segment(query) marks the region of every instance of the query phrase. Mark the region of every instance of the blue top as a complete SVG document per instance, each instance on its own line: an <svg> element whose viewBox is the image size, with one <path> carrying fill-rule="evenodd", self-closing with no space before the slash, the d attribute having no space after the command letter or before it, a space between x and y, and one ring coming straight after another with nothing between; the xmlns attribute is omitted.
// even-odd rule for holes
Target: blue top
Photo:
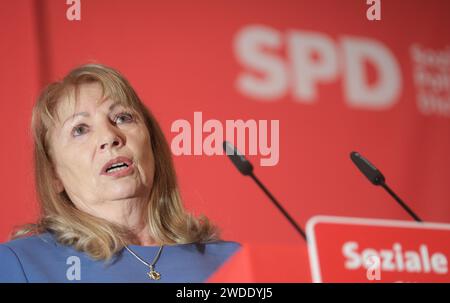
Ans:
<svg viewBox="0 0 450 303"><path fill-rule="evenodd" d="M155 270L161 274L161 280L151 280L147 274L150 269L124 248L109 261L97 261L69 246L62 245L56 241L52 234L48 233L42 234L14 240L0 245L0 282L129 282L149 282L153 283L170 282L204 282L229 258L239 250L240 246L237 242L221 241L199 244L181 244L164 246L160 257L155 266ZM147 246L129 245L128 247L137 255L147 263L151 263L157 254L160 246Z"/></svg>

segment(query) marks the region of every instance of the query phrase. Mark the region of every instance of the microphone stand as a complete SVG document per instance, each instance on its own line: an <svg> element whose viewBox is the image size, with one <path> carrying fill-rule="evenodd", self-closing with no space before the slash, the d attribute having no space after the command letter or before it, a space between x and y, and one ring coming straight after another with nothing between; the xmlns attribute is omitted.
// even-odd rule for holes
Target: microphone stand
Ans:
<svg viewBox="0 0 450 303"><path fill-rule="evenodd" d="M307 243L307 240L305 232L302 229L288 213L281 205L276 199L269 191L253 173L251 173L249 175L263 191L275 205L278 209L286 218Z"/></svg>
<svg viewBox="0 0 450 303"><path fill-rule="evenodd" d="M226 153L228 157L239 171L245 176L250 176L255 182L263 191L275 205L278 209L285 217L307 243L307 238L305 233L303 230L295 221L270 192L254 174L253 171L253 165L246 159L244 155L240 154L236 148L230 143L224 140L223 144L223 148Z"/></svg>
<svg viewBox="0 0 450 303"><path fill-rule="evenodd" d="M417 222L423 222L422 219L419 218L405 203L389 188L385 182L383 182L379 185L381 186L389 193L404 210L409 213L410 216Z"/></svg>
<svg viewBox="0 0 450 303"><path fill-rule="evenodd" d="M416 222L423 222L394 192L389 188L385 182L385 178L381 172L377 168L358 152L351 152L350 157L353 162L365 177L374 185L383 187L395 200Z"/></svg>

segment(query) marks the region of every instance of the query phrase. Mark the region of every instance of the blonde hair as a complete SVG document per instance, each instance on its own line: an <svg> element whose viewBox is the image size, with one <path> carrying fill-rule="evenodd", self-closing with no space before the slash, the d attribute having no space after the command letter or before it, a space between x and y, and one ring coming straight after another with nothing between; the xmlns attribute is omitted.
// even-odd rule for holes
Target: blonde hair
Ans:
<svg viewBox="0 0 450 303"><path fill-rule="evenodd" d="M60 81L52 83L42 91L33 110L32 117L32 130L34 141L35 180L37 196L40 207L40 216L36 223L23 226L15 232L13 238L46 232L51 232L59 243L71 246L90 255L93 259L109 259L127 244L134 243L136 239L129 229L77 209L71 201L65 191L59 193L54 185L54 171L49 143L49 133L54 125L58 102L72 91L76 92L80 84L98 82L102 87L104 96L108 96L141 114L148 130L155 161L154 181L149 200L142 207L142 218L147 225L150 236L158 243L171 244L215 241L220 239L218 230L204 215L197 218L187 212L183 206L178 187L170 149L162 131L155 118L141 101L129 83L117 70L98 64L87 64L74 69Z"/></svg>

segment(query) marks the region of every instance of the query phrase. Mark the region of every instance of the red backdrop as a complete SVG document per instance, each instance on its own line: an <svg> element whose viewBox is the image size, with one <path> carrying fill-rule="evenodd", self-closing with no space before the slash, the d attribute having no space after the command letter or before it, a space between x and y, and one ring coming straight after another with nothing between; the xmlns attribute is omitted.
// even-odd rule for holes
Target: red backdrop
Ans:
<svg viewBox="0 0 450 303"><path fill-rule="evenodd" d="M57 79L79 64L97 62L115 67L126 75L145 103L156 114L170 143L176 135L170 127L178 119L186 119L193 125L194 111L202 112L203 120L216 119L225 124L225 120L279 120L279 162L273 166L260 166L261 155L249 156L259 177L282 202L295 219L302 225L313 215L321 214L410 220L383 190L371 186L349 160L349 152L357 150L379 166L390 184L425 221L450 222L450 100L449 96L450 84L450 1L381 1L381 21L368 21L366 0L266 1L81 1L81 21L69 21L66 17L67 4L65 0L41 1L5 1L0 12L0 54L1 162L0 182L1 190L0 241L6 240L12 227L33 220L37 214L32 171L32 143L29 128L32 107L39 90L47 83ZM174 157L185 205L194 212L206 214L222 228L224 238L245 242L273 242L282 243L298 241L299 237L251 180L240 175L225 156L181 156Z"/></svg>

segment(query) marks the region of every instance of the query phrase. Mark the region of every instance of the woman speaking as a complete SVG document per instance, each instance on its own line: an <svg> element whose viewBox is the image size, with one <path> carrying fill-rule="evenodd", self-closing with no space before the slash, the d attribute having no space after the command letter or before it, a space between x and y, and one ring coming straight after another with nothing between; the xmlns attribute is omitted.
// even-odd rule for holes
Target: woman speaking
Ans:
<svg viewBox="0 0 450 303"><path fill-rule="evenodd" d="M240 248L238 243L220 240L217 229L205 217L197 218L185 211L180 197L170 150L158 123L141 101L126 79L117 70L101 65L89 64L74 69L61 81L53 83L43 90L33 110L32 125L34 140L35 179L37 195L41 210L37 222L23 227L15 233L13 240L0 245L0 282L204 282L222 264Z"/></svg>

